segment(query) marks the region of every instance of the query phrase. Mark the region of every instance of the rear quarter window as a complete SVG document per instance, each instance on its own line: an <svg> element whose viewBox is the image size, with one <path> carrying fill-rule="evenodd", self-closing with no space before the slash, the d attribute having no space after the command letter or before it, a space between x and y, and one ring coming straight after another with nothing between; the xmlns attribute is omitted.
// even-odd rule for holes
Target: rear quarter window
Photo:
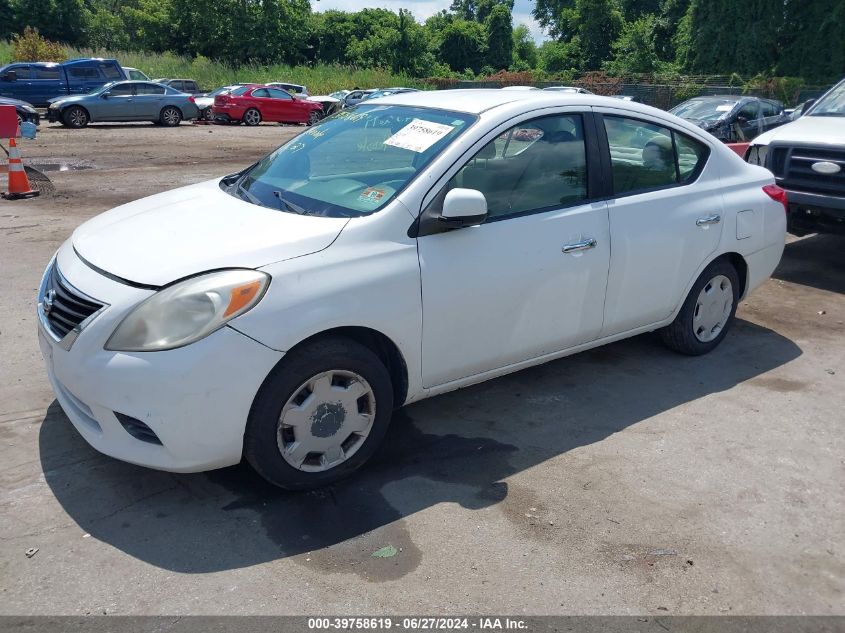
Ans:
<svg viewBox="0 0 845 633"><path fill-rule="evenodd" d="M116 65L112 64L100 63L100 69L105 77L109 79L123 79L124 77L121 71Z"/></svg>

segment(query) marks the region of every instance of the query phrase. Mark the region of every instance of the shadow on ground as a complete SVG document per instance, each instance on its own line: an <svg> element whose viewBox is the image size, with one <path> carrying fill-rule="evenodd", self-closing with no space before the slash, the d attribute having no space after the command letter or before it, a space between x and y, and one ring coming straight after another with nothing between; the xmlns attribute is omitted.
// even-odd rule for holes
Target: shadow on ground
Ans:
<svg viewBox="0 0 845 633"><path fill-rule="evenodd" d="M815 235L786 244L782 260L773 275L776 279L837 293L845 294L845 236L827 235Z"/></svg>
<svg viewBox="0 0 845 633"><path fill-rule="evenodd" d="M152 565L179 572L200 573L239 568L312 551L309 565L325 564L327 569L362 561L358 573L370 580L400 577L418 565L421 557L402 518L438 503L453 502L473 510L499 503L509 495L508 477L578 447L594 443L653 416L710 394L721 392L797 358L802 352L793 342L770 330L739 319L722 346L706 357L688 358L666 351L653 335L641 336L409 406L396 415L382 451L352 479L316 493L288 493L274 489L243 465L206 474L176 475L139 468L97 454L77 434L55 401L50 407L40 429L40 453L46 481L69 516L94 537ZM405 550L394 566L372 567L370 553L389 542Z"/></svg>

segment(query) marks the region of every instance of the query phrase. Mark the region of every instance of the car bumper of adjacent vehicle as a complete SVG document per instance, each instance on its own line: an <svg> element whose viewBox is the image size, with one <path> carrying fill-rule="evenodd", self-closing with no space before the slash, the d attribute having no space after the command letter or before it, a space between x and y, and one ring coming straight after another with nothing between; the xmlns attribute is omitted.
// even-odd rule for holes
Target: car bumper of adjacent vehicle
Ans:
<svg viewBox="0 0 845 633"><path fill-rule="evenodd" d="M807 192L787 190L789 204L788 225L788 231L796 235L802 235L819 232L845 235L845 198Z"/></svg>
<svg viewBox="0 0 845 633"><path fill-rule="evenodd" d="M47 116L48 122L52 123L60 121L61 116L60 112L57 108L51 107L47 109Z"/></svg>
<svg viewBox="0 0 845 633"><path fill-rule="evenodd" d="M108 304L79 333L71 345L63 344L50 326L43 308L44 283L39 297L38 316L39 343L53 390L63 410L83 438L100 452L130 463L175 472L196 472L236 464L241 458L243 436L248 413L259 386L282 355L227 326L195 343L182 348L160 352L132 353L105 351L104 344L124 315L153 291L129 287L100 275L81 262L66 245L58 255L58 267L71 287Z"/></svg>

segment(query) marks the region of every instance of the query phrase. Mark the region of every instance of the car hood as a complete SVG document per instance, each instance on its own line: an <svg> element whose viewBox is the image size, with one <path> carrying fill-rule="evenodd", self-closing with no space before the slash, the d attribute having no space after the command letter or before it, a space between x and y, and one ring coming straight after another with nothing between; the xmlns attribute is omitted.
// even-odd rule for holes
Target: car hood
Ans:
<svg viewBox="0 0 845 633"><path fill-rule="evenodd" d="M233 267L252 268L317 252L329 246L348 222L348 218L331 218L299 215L275 210L245 202L224 192L217 179L159 194L118 207L86 222L73 233L72 242L76 252L90 264L122 279L146 285L161 286L190 275L210 270Z"/></svg>
<svg viewBox="0 0 845 633"><path fill-rule="evenodd" d="M65 95L48 99L47 102L51 104L66 103L81 102L91 95Z"/></svg>
<svg viewBox="0 0 845 633"><path fill-rule="evenodd" d="M10 98L0 97L0 105L12 105L18 107L22 107L30 109L34 109L32 105L26 101Z"/></svg>
<svg viewBox="0 0 845 633"><path fill-rule="evenodd" d="M802 116L801 118L763 134L753 140L753 145L767 145L773 142L786 143L802 143L824 145L845 145L845 118L839 117L813 116Z"/></svg>

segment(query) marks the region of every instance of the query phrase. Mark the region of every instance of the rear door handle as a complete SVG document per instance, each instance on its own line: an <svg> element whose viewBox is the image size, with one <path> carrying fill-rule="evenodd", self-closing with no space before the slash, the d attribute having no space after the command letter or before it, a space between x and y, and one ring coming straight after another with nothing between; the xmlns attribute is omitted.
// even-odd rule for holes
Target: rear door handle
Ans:
<svg viewBox="0 0 845 633"><path fill-rule="evenodd" d="M696 226L702 227L717 224L721 221L721 215L716 214L696 219Z"/></svg>
<svg viewBox="0 0 845 633"><path fill-rule="evenodd" d="M562 252L566 254L588 250L596 247L597 241L593 238L589 238L582 241L564 245L562 248Z"/></svg>

